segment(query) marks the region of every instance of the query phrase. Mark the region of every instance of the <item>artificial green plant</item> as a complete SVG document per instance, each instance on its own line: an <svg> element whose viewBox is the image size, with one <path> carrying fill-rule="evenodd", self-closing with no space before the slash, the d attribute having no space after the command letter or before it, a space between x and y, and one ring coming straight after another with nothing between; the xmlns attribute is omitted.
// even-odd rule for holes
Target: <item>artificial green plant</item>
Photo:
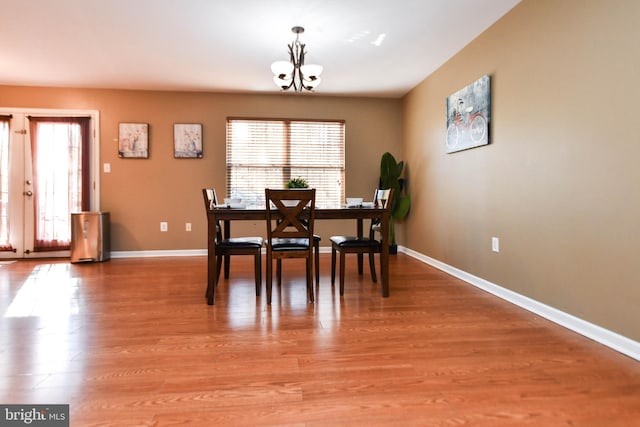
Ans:
<svg viewBox="0 0 640 427"><path fill-rule="evenodd" d="M387 151L382 155L380 167L380 189L393 189L393 195L391 207L391 220L389 224L389 237L390 245L396 246L394 221L400 221L404 219L409 212L411 204L410 196L404 192L404 180L401 176L403 171L404 165L403 161L397 162L393 155Z"/></svg>

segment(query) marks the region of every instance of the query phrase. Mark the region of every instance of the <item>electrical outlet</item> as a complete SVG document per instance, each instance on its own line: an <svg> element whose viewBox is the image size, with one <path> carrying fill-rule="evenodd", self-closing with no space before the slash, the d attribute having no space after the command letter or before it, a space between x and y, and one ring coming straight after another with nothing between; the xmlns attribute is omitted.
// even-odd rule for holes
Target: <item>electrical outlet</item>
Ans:
<svg viewBox="0 0 640 427"><path fill-rule="evenodd" d="M168 230L168 223L166 222L160 222L160 231L163 232L167 232Z"/></svg>
<svg viewBox="0 0 640 427"><path fill-rule="evenodd" d="M185 231L190 232L192 229L192 224L190 222L186 222L185 227Z"/></svg>
<svg viewBox="0 0 640 427"><path fill-rule="evenodd" d="M497 237L492 237L491 242L492 247L492 251L497 253L500 252L500 245L499 238Z"/></svg>

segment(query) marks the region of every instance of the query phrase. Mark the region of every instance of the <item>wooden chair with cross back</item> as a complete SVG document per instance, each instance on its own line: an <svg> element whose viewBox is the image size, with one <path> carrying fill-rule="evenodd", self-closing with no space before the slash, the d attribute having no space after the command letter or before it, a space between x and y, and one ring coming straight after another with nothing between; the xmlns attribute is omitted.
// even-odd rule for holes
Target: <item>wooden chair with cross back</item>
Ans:
<svg viewBox="0 0 640 427"><path fill-rule="evenodd" d="M272 268L273 260L277 260L280 265L282 259L297 258L306 258L306 275L307 297L309 302L314 302L314 293L312 276L313 270L314 227L315 213L315 189L265 189L267 231L266 248L266 277L267 303L271 305L272 295ZM278 267L278 285L281 285L282 268Z"/></svg>

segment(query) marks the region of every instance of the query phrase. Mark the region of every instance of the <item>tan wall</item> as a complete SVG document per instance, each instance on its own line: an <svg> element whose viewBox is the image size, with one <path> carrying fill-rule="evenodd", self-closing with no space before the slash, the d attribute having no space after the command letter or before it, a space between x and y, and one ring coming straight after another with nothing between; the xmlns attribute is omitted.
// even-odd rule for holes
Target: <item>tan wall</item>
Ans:
<svg viewBox="0 0 640 427"><path fill-rule="evenodd" d="M628 337L640 341L640 139L638 130L640 58L640 33L637 29L640 1L525 0L405 97L405 157L409 160L413 208L406 224L406 246L443 262ZM485 74L492 76L491 145L452 154L445 154L445 97ZM500 237L501 253L491 252L490 237Z"/></svg>
<svg viewBox="0 0 640 427"><path fill-rule="evenodd" d="M226 117L233 116L270 118L341 119L346 121L346 196L362 196L370 200L378 181L380 157L384 151L399 152L402 138L402 101L397 99L347 98L284 94L270 95L225 94L17 87L0 87L0 107L91 109L100 111L101 163L111 163L111 174L101 173L101 210L111 211L112 249L118 251L206 249L206 221L201 192L203 186L216 186L219 196L224 197L226 182L225 135ZM150 159L119 159L117 153L118 126L119 122L140 122L150 124ZM173 123L203 123L204 159L173 159ZM353 223L318 223L318 231L324 237L322 245L327 245L330 233L345 233L354 229ZM266 234L266 226L261 223L236 223L233 232ZM169 222L169 232L161 233L158 227L161 221ZM185 222L192 222L192 232L185 232Z"/></svg>

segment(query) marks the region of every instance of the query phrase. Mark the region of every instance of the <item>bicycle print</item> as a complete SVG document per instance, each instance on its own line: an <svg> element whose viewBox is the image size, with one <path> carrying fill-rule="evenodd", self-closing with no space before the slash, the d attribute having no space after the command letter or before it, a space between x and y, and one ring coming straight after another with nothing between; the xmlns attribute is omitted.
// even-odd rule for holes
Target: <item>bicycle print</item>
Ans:
<svg viewBox="0 0 640 427"><path fill-rule="evenodd" d="M451 95L447 99L447 113L446 146L447 154L489 144L490 102L490 77L486 75Z"/></svg>

